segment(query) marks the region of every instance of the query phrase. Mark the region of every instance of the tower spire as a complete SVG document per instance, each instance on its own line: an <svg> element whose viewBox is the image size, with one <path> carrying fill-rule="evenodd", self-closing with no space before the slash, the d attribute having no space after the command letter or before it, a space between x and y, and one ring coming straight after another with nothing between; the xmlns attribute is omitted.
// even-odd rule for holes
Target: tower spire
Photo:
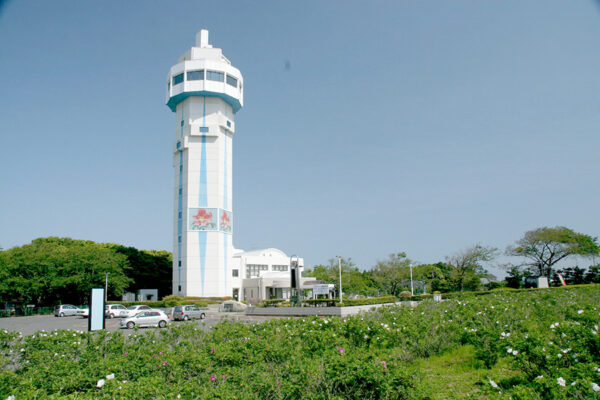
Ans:
<svg viewBox="0 0 600 400"><path fill-rule="evenodd" d="M201 29L196 35L196 47L205 48L212 48L212 45L209 44L209 31L206 29Z"/></svg>

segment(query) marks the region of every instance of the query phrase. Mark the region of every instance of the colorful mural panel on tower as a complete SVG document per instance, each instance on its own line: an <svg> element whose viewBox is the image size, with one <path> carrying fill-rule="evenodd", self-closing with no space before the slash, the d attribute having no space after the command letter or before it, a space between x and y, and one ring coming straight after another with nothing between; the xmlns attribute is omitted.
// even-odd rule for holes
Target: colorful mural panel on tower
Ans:
<svg viewBox="0 0 600 400"><path fill-rule="evenodd" d="M218 212L219 210L215 208L190 208L188 214L189 218L188 225L188 230L195 231L218 231L218 226L217 219L219 214Z"/></svg>
<svg viewBox="0 0 600 400"><path fill-rule="evenodd" d="M224 210L220 209L220 230L223 232L228 233L232 233L232 213L229 211Z"/></svg>

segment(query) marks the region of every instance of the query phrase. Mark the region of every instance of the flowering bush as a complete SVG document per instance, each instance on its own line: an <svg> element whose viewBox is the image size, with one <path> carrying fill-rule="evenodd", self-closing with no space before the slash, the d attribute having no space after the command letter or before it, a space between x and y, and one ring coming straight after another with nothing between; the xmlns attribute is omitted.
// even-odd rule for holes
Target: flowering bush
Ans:
<svg viewBox="0 0 600 400"><path fill-rule="evenodd" d="M272 320L257 324L223 321L207 332L192 324L173 325L169 329L136 331L126 338L121 332L42 331L27 337L8 331L0 331L0 400L15 395L15 400L39 398L106 399L175 399L233 398L254 399L336 399L355 398L378 399L466 398L471 397L507 399L600 399L600 357L599 324L600 285L559 290L491 293L485 296L468 296L441 302L423 301L416 308L389 306L356 316L344 318L318 317ZM481 376L466 393L446 389L435 397L427 389L439 378L422 366L462 348L471 349L472 359L466 367L471 375Z"/></svg>

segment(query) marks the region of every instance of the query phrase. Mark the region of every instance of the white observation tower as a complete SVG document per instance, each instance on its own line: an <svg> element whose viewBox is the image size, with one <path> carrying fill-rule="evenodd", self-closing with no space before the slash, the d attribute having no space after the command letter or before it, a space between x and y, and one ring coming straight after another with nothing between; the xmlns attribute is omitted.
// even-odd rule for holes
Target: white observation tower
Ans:
<svg viewBox="0 0 600 400"><path fill-rule="evenodd" d="M207 30L201 30L196 36L196 44L184 53L170 70L167 79L167 105L176 115L173 165L175 174L174 205L173 294L184 296L219 297L232 296L233 233L232 190L232 140L235 129L234 115L243 106L243 79L241 74L222 53L221 49L213 48L209 43Z"/></svg>

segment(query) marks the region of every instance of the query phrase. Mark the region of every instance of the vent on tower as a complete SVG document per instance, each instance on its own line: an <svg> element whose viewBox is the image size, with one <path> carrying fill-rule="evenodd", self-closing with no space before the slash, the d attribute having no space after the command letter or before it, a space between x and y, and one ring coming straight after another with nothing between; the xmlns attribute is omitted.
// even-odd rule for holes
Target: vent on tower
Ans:
<svg viewBox="0 0 600 400"><path fill-rule="evenodd" d="M196 34L196 47L205 48L212 48L212 45L209 44L209 31L205 29L202 29L201 31Z"/></svg>

